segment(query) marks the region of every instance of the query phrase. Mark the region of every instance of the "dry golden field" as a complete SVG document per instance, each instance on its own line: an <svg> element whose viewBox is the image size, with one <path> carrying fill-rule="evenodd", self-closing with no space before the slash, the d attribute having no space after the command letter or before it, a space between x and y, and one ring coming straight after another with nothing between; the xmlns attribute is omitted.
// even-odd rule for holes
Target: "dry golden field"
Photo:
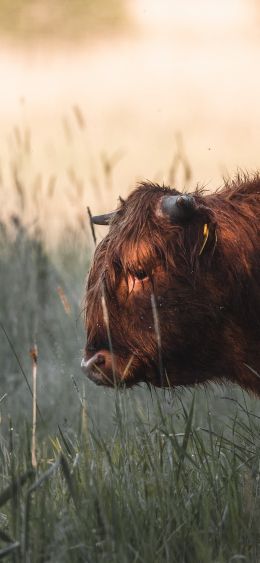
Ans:
<svg viewBox="0 0 260 563"><path fill-rule="evenodd" d="M22 206L26 221L38 221L54 243L65 225L84 225L86 204L97 212L114 206L119 195L125 196L138 180L145 178L176 184L180 189L199 183L207 185L211 189L220 185L223 175L232 175L238 168L254 170L259 166L260 104L259 56L260 52L259 23L257 3L243 0L222 0L217 3L201 0L194 2L136 0L126 2L123 27L111 25L106 32L68 41L41 40L13 42L3 39L0 52L1 98L0 110L1 130L0 149L1 171L1 212L6 217ZM17 181L25 192L23 202L17 190Z"/></svg>

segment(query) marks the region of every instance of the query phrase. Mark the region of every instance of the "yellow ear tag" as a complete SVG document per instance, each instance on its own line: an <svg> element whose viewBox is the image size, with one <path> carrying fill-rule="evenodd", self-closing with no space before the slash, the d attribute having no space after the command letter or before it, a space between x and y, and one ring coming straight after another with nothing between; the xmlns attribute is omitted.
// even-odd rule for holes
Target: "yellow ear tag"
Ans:
<svg viewBox="0 0 260 563"><path fill-rule="evenodd" d="M204 224L203 233L204 239L201 249L199 253L199 257L201 255L205 247L206 243L208 239L209 233L209 229L208 224Z"/></svg>

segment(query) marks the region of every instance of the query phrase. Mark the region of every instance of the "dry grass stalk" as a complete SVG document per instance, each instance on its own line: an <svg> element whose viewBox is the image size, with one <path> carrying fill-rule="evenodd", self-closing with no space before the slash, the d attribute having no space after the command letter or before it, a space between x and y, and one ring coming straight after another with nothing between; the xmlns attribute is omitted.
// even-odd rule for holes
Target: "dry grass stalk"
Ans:
<svg viewBox="0 0 260 563"><path fill-rule="evenodd" d="M114 385L116 386L116 374L114 357L113 350L112 341L109 323L109 316L104 293L104 289L103 288L101 300L102 306L103 317L106 328L109 346L109 348L111 355L112 370L113 374Z"/></svg>
<svg viewBox="0 0 260 563"><path fill-rule="evenodd" d="M174 185L176 181L177 173L181 168L183 171L183 177L184 183L189 182L192 176L192 172L191 167L185 152L183 142L182 135L178 132L175 137L176 141L176 150L173 157L169 172L169 184Z"/></svg>
<svg viewBox="0 0 260 563"><path fill-rule="evenodd" d="M71 314L71 307L67 297L62 287L60 286L57 287L57 292L59 296L60 300L67 315L70 316Z"/></svg>
<svg viewBox="0 0 260 563"><path fill-rule="evenodd" d="M84 116L81 108L76 104L72 107L72 108L77 124L79 128L79 129L83 130L86 128L86 124Z"/></svg>
<svg viewBox="0 0 260 563"><path fill-rule="evenodd" d="M164 371L162 358L161 343L161 338L159 322L158 314L155 297L153 293L151 296L151 301L153 316L154 325L157 342L158 350L158 358L159 366L160 376L163 382L163 373Z"/></svg>
<svg viewBox="0 0 260 563"><path fill-rule="evenodd" d="M33 394L32 413L32 439L31 458L32 466L35 470L37 468L36 447L36 434L37 412L36 404L37 390L37 373L38 351L36 344L31 348L30 353L32 360L32 390Z"/></svg>
<svg viewBox="0 0 260 563"><path fill-rule="evenodd" d="M114 171L114 169L118 162L122 159L123 155L123 152L119 150L109 157L108 157L106 153L104 152L101 153L101 162L105 179L106 184L106 188L108 191L112 191L113 185L113 180L112 176Z"/></svg>
<svg viewBox="0 0 260 563"><path fill-rule="evenodd" d="M95 247L97 242L94 226L92 219L92 216L91 211L89 207L87 207L87 211L88 213L90 226L93 239L95 245Z"/></svg>
<svg viewBox="0 0 260 563"><path fill-rule="evenodd" d="M85 385L83 385L82 402L81 424L82 435L83 434L86 438L88 434L88 422L87 403L86 396Z"/></svg>
<svg viewBox="0 0 260 563"><path fill-rule="evenodd" d="M70 143L72 142L73 138L72 132L69 120L64 116L62 119L62 124L65 137L67 142Z"/></svg>
<svg viewBox="0 0 260 563"><path fill-rule="evenodd" d="M88 420L87 401L86 396L85 385L83 385L83 391L81 395L81 393L76 380L72 374L71 378L76 391L78 395L81 406L81 430L83 435L87 436L88 426Z"/></svg>

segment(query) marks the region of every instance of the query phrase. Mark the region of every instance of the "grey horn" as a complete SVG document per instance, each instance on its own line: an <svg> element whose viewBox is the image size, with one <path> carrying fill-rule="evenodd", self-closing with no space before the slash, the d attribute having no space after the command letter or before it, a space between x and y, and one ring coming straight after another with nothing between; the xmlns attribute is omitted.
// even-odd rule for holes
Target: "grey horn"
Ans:
<svg viewBox="0 0 260 563"><path fill-rule="evenodd" d="M115 211L107 214L95 216L92 216L91 220L93 224L100 225L109 225L116 214L116 211Z"/></svg>
<svg viewBox="0 0 260 563"><path fill-rule="evenodd" d="M162 198L161 209L162 213L169 216L172 222L177 221L181 222L190 219L194 213L196 209L196 205L195 198L192 196L187 194L185 195L175 195L165 196Z"/></svg>

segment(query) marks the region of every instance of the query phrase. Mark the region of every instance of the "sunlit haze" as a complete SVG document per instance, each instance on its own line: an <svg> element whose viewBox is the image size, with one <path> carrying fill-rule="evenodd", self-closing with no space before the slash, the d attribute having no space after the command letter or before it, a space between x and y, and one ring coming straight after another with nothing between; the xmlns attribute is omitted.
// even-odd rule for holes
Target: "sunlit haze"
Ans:
<svg viewBox="0 0 260 563"><path fill-rule="evenodd" d="M78 214L84 216L86 205L91 205L94 211L106 210L114 206L119 195L124 197L139 179L147 178L161 182L174 182L179 189L191 187L197 183L206 184L210 189L221 185L223 175L234 174L239 167L250 171L259 167L260 103L259 57L260 53L259 14L256 2L244 0L211 1L136 0L127 3L128 21L121 31L103 33L85 41L51 44L38 42L32 46L3 43L0 56L1 92L1 150L2 172L8 194L2 192L5 202L5 215L13 211L14 201L8 178L10 167L10 150L15 149L17 167L29 193L40 174L42 184L47 184L50 177L56 176L55 193L50 205L46 200L40 207L50 221L55 233L61 228L60 217L73 222ZM186 177L181 163L172 170L173 160L179 148L188 160L192 177ZM30 135L30 154L21 154L18 129ZM75 197L70 194L73 173L81 187ZM105 177L107 160L112 166L111 178ZM79 111L83 122L79 124L75 112Z"/></svg>

